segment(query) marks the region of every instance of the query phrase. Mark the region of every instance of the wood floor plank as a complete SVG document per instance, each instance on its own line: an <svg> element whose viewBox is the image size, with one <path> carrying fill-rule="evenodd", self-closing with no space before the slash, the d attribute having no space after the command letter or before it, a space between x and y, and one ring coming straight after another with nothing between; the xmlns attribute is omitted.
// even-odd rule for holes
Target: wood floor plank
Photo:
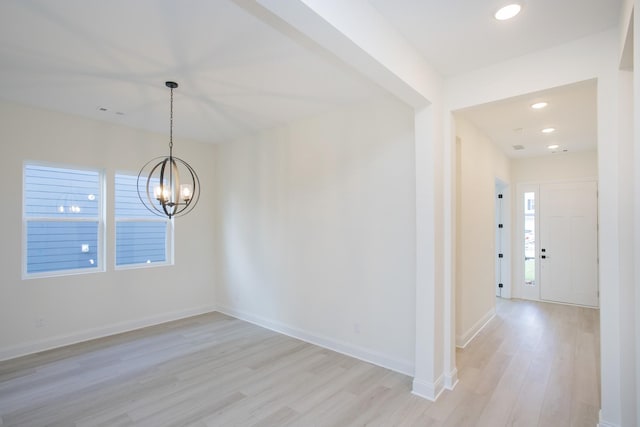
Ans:
<svg viewBox="0 0 640 427"><path fill-rule="evenodd" d="M523 427L532 426L538 426L548 380L551 368L550 363L546 358L536 356L532 360L522 386L517 395L509 418L506 425Z"/></svg>
<svg viewBox="0 0 640 427"><path fill-rule="evenodd" d="M498 300L496 316L466 348L457 350L459 385L452 391L446 390L436 403L411 395L411 378L338 353L297 340L218 313L212 313L32 355L0 363L0 427L76 426L80 427L119 426L301 426L534 426L593 426L597 424L600 395L598 311L586 308L521 301Z"/></svg>
<svg viewBox="0 0 640 427"><path fill-rule="evenodd" d="M495 388L491 394L491 396L479 417L477 421L477 426L488 427L492 427L498 425L506 425L509 419L518 395L521 389L529 367L531 363L531 353L522 352L514 355Z"/></svg>

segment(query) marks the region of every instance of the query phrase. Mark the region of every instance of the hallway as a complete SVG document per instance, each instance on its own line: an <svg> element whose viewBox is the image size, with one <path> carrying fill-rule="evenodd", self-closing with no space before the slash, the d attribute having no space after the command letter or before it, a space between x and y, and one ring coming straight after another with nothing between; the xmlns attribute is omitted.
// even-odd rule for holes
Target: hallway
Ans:
<svg viewBox="0 0 640 427"><path fill-rule="evenodd" d="M473 420L478 419L477 425L566 426L597 426L600 395L599 364L599 310L580 307L519 300L505 300L497 299L496 316L478 336L464 349L458 349L457 356L460 382L454 392L441 397L437 405L449 405L466 409L454 412L453 418L464 417L467 421L448 419L446 425L474 425Z"/></svg>

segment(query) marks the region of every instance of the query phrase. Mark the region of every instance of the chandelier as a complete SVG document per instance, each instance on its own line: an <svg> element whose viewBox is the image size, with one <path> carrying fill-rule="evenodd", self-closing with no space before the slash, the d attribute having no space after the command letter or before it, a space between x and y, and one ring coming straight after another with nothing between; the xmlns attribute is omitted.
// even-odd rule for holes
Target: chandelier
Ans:
<svg viewBox="0 0 640 427"><path fill-rule="evenodd" d="M171 93L170 102L170 122L169 157L157 157L151 160L143 166L138 175L137 182L137 190L140 200L147 209L156 215L171 218L184 215L192 210L197 203L200 195L200 182L195 170L183 160L173 155L173 90L179 86L176 82L168 81L164 84L169 88Z"/></svg>

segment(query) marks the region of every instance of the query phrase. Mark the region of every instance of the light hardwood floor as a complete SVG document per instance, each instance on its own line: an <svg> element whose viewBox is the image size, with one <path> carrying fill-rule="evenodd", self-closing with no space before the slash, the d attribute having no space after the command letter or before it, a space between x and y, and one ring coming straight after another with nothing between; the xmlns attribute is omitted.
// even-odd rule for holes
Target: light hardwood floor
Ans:
<svg viewBox="0 0 640 427"><path fill-rule="evenodd" d="M599 404L599 311L585 308L519 301L498 300L496 318L464 349L457 352L460 382L454 391L446 391L435 404L411 395L411 378L256 326L218 313L213 313L37 354L0 363L0 426L359 426L364 425L387 426L597 426Z"/></svg>

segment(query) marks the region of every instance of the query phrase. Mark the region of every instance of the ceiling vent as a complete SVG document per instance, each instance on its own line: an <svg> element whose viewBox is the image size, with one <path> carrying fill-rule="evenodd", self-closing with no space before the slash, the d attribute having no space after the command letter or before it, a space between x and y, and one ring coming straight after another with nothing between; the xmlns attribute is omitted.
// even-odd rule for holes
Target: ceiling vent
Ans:
<svg viewBox="0 0 640 427"><path fill-rule="evenodd" d="M521 145L517 144L519 145L514 145L512 146L514 150L518 151L519 150L523 150L526 148L522 145Z"/></svg>

